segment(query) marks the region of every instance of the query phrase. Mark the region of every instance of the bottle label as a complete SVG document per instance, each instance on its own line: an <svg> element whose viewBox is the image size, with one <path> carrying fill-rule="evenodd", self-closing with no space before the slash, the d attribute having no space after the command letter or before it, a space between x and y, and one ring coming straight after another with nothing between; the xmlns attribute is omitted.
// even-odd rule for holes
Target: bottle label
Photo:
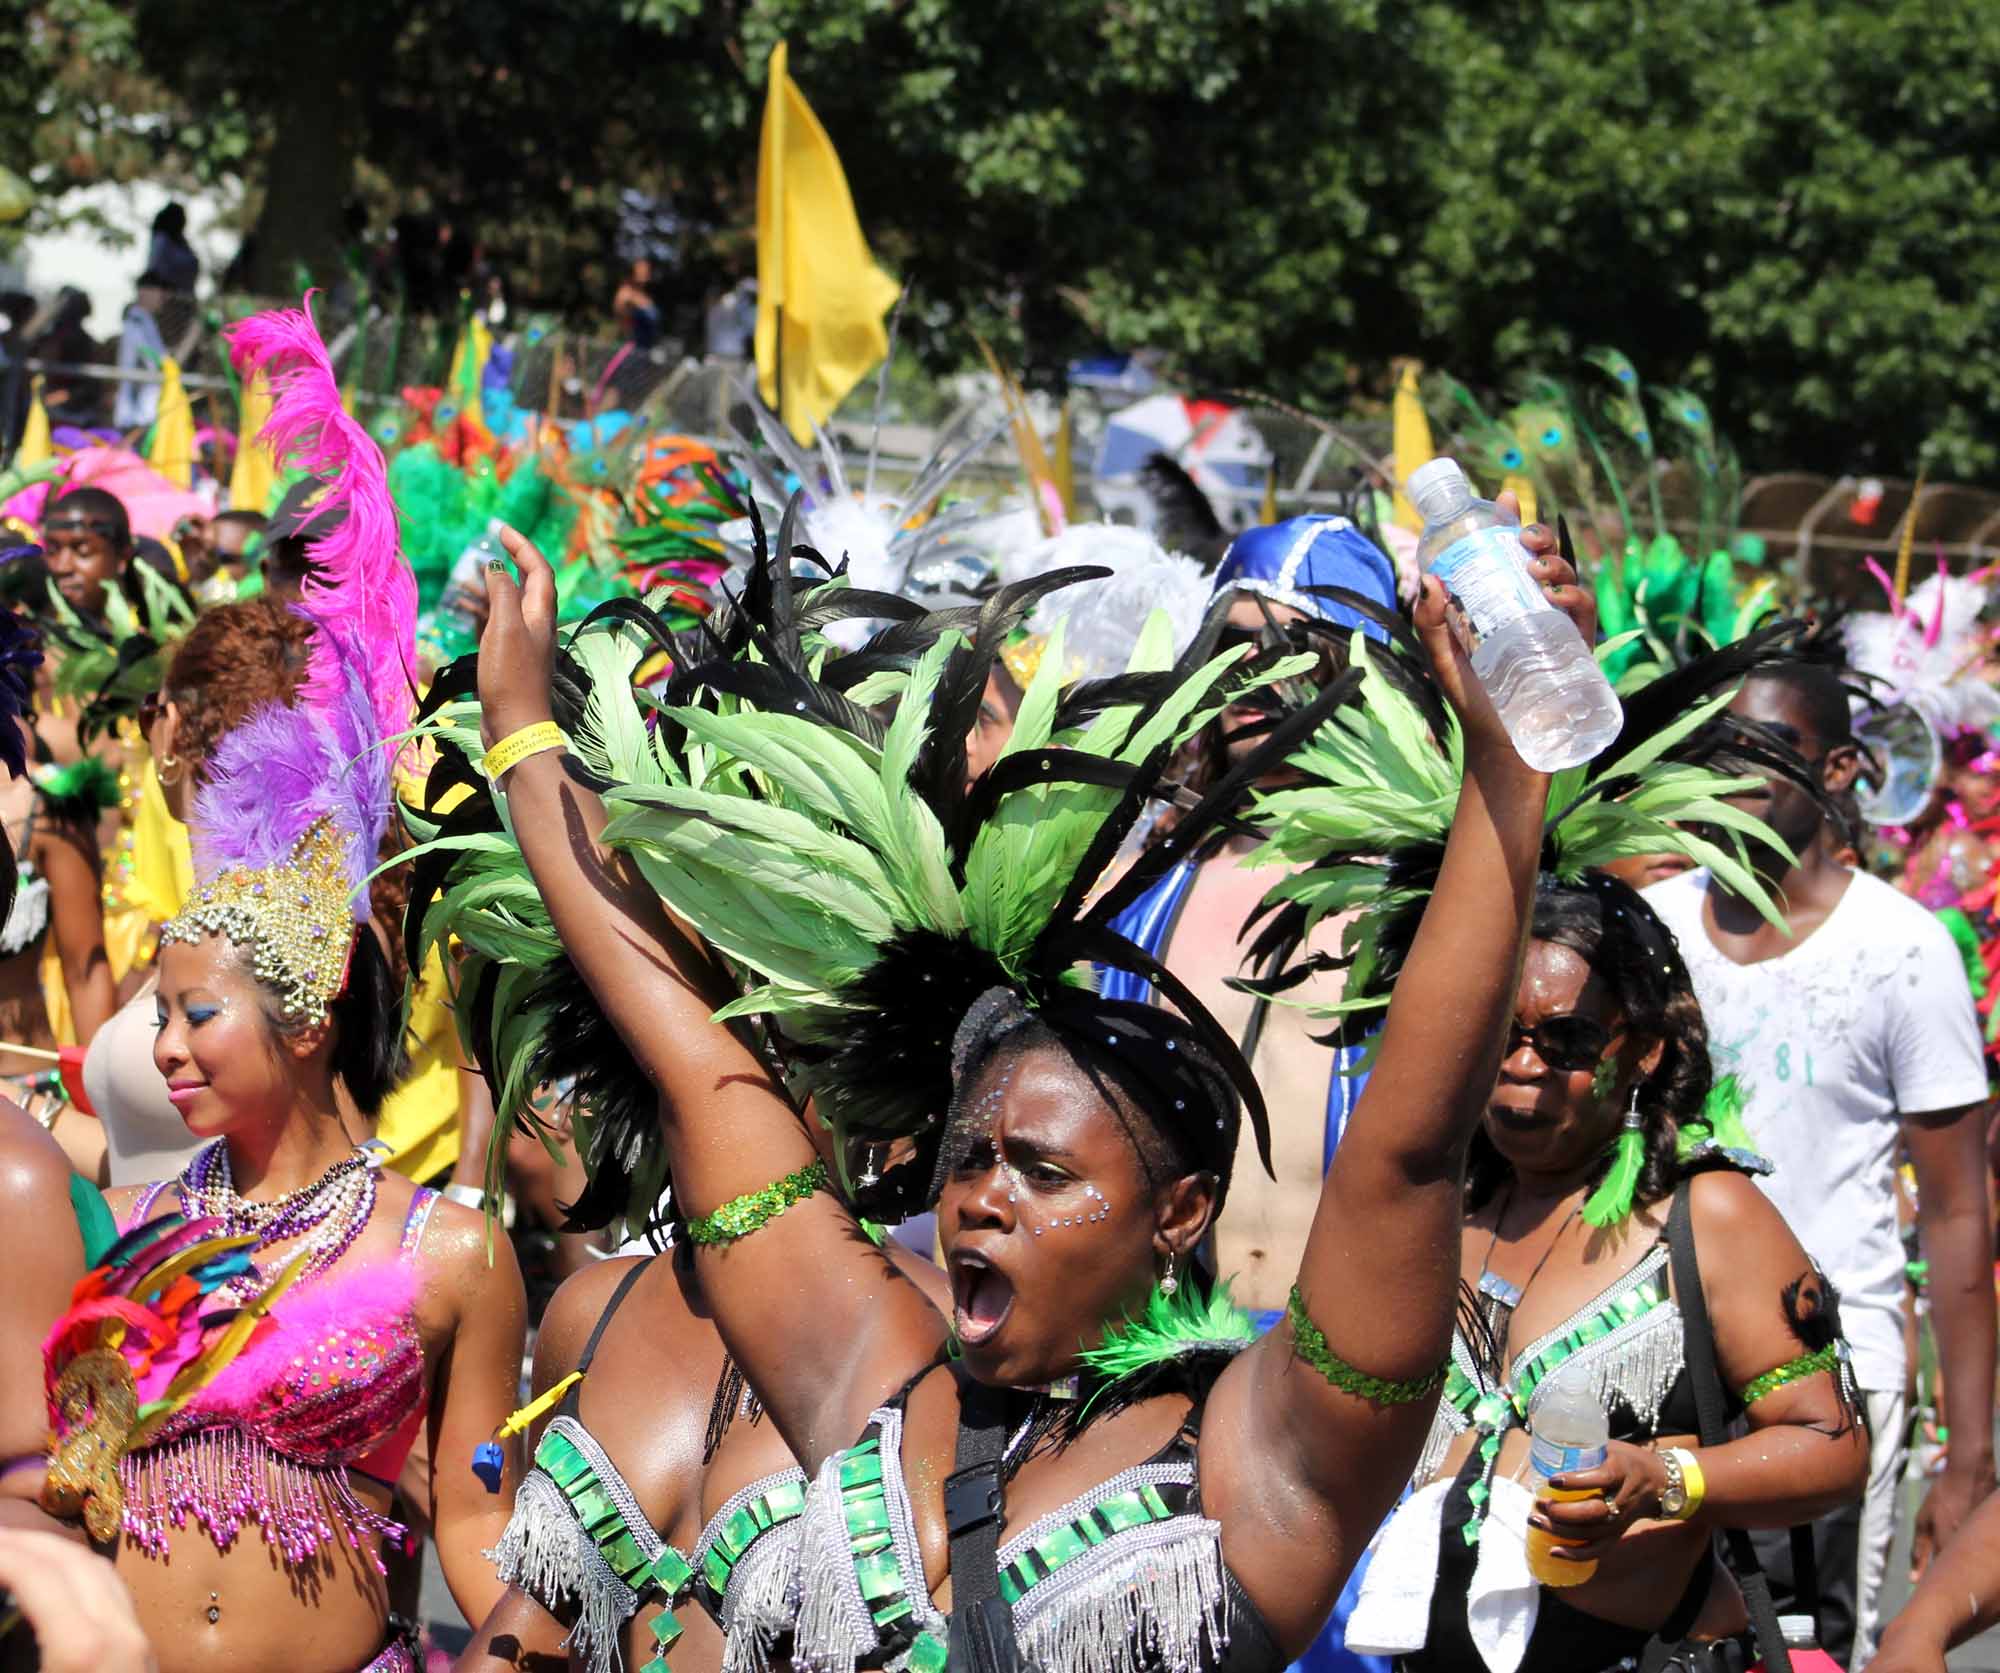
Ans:
<svg viewBox="0 0 2000 1673"><path fill-rule="evenodd" d="M1512 530L1491 527L1473 531L1448 546L1431 561L1430 571L1444 584L1481 641L1503 626L1550 607L1525 567L1525 550Z"/></svg>
<svg viewBox="0 0 2000 1673"><path fill-rule="evenodd" d="M1531 1462L1534 1469L1544 1480L1580 1471L1593 1469L1604 1462L1608 1455L1608 1448L1603 1444L1588 1446L1567 1446L1539 1435L1531 1435Z"/></svg>

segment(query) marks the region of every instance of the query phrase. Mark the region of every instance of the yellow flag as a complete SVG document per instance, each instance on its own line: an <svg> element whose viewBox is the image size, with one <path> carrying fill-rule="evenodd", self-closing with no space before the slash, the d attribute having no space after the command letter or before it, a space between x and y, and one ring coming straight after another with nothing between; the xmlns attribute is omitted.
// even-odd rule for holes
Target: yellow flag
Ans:
<svg viewBox="0 0 2000 1673"><path fill-rule="evenodd" d="M267 380L260 370L243 385L235 456L229 483L229 505L234 509L263 513L268 510L276 478L276 467L267 445L257 438L271 414L271 399Z"/></svg>
<svg viewBox="0 0 2000 1673"><path fill-rule="evenodd" d="M845 396L889 351L883 319L899 296L899 285L875 264L856 217L843 169L825 131L788 74L786 45L780 41L771 54L759 166L757 226L759 290L755 350L760 394L802 442L810 439L812 425L824 423Z"/></svg>
<svg viewBox="0 0 2000 1673"><path fill-rule="evenodd" d="M12 461L16 467L25 468L44 464L52 458L54 453L50 420L42 399L42 378L38 375L33 380L31 402L22 434Z"/></svg>
<svg viewBox="0 0 2000 1673"><path fill-rule="evenodd" d="M1416 533L1422 530L1424 521L1401 487L1412 473L1435 456L1434 446L1419 387L1418 366L1414 360L1402 361L1392 402L1392 446L1397 489L1394 498L1394 519L1399 525Z"/></svg>
<svg viewBox="0 0 2000 1673"><path fill-rule="evenodd" d="M162 379L158 409L146 462L156 471L182 489L191 488L194 448L194 419L190 399L184 387L179 363L170 356L161 361Z"/></svg>
<svg viewBox="0 0 2000 1673"><path fill-rule="evenodd" d="M491 354L491 333L484 320L475 314L470 316L455 346L446 388L457 400L461 414L483 425L482 384L484 370Z"/></svg>

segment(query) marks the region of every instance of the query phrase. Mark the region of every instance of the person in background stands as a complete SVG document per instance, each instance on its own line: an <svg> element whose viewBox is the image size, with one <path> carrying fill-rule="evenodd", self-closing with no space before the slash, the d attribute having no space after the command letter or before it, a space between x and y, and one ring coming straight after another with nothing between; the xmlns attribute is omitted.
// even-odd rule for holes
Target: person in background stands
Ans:
<svg viewBox="0 0 2000 1673"><path fill-rule="evenodd" d="M1745 1093L1744 1123L1776 1170L1762 1185L1837 1287L1873 1437L1867 1500L1816 1522L1822 1644L1835 1658L1865 1665L1878 1633L1878 1596L1893 1534L1905 1450L1906 1354L1901 1321L1904 1257L1897 1231L1893 1178L1898 1138L1907 1146L1916 1176L1943 1385L1951 1411L1987 1413L1992 1407L1995 1349L1992 1238L1979 1107L1988 1096L1980 1038L1962 962L1948 932L1923 908L1878 879L1836 862L1843 834L1818 801L1782 779L1739 799L1800 857L1794 865L1768 848L1751 848L1763 882L1782 902L1787 927L1779 930L1702 868L1651 887L1645 897L1677 937L1708 1021L1717 1072L1735 1074ZM1754 672L1731 707L1816 763L1829 799L1850 789L1859 766L1847 698L1836 673L1818 665L1788 662ZM1975 1420L1956 1429L1945 1470L1932 1484L1917 1520L1915 1558L1920 1567L1995 1485L1991 1428ZM1791 1570L1784 1538L1760 1537L1760 1555L1782 1590Z"/></svg>

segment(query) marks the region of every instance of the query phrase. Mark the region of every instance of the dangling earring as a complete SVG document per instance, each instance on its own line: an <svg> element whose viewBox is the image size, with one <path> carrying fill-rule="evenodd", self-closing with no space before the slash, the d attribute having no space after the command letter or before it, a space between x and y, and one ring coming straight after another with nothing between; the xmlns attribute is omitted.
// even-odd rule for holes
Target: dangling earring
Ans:
<svg viewBox="0 0 2000 1673"><path fill-rule="evenodd" d="M1631 1211L1645 1157L1645 1118L1639 1108L1639 1086L1635 1084L1615 1147L1612 1164L1603 1181L1582 1209L1582 1219L1594 1228L1621 1224Z"/></svg>
<svg viewBox="0 0 2000 1673"><path fill-rule="evenodd" d="M1167 1297L1173 1297L1178 1291L1179 1283L1175 1268L1175 1258L1169 1254L1165 1273L1159 1281L1160 1292Z"/></svg>
<svg viewBox="0 0 2000 1673"><path fill-rule="evenodd" d="M162 786L168 786L178 782L181 760L177 755L167 754L155 758L156 777Z"/></svg>
<svg viewBox="0 0 2000 1673"><path fill-rule="evenodd" d="M872 1144L867 1147L864 1159L864 1170L858 1178L857 1184L864 1188L872 1187L880 1181L875 1166L875 1159L878 1147Z"/></svg>

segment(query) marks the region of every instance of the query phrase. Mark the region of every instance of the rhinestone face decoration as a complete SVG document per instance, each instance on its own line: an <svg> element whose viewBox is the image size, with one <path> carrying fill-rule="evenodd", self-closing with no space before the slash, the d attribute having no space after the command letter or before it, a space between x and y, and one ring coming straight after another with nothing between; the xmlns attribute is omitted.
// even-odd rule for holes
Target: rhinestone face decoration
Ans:
<svg viewBox="0 0 2000 1673"><path fill-rule="evenodd" d="M206 881L161 932L161 943L196 944L211 934L221 934L236 946L250 950L256 977L281 994L286 1017L320 1021L345 984L355 925L352 888L346 862L348 841L328 819L310 827L285 866L259 870L231 869Z"/></svg>

